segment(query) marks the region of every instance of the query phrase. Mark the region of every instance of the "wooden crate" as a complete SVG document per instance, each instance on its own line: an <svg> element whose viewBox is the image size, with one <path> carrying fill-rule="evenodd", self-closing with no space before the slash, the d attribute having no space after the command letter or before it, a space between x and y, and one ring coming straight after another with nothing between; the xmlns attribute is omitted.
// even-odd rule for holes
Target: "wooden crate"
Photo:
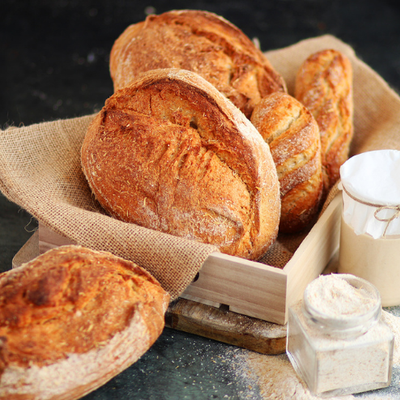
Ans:
<svg viewBox="0 0 400 400"><path fill-rule="evenodd" d="M341 196L339 193L332 201L283 269L219 253L212 253L202 267L198 275L198 279L189 286L181 297L193 301L218 308L229 309L229 311L270 322L283 325L287 323L288 306L300 299L307 284L321 274L337 251L339 244L341 208ZM41 254L50 248L71 243L68 239L59 236L39 223L39 250Z"/></svg>

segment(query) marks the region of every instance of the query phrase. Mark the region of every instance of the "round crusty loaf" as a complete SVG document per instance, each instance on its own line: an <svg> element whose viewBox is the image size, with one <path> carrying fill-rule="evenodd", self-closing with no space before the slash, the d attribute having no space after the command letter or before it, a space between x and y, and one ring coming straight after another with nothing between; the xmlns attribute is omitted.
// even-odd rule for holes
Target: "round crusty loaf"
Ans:
<svg viewBox="0 0 400 400"><path fill-rule="evenodd" d="M296 76L295 89L295 97L310 110L317 122L320 130L322 163L325 195L340 178L340 166L348 159L353 133L353 75L351 62L345 55L335 49L327 49L312 54L303 62Z"/></svg>
<svg viewBox="0 0 400 400"><path fill-rule="evenodd" d="M90 126L82 146L82 167L93 193L105 210L115 218L174 235L215 245L224 253L251 259L259 258L274 241L278 232L280 209L279 184L275 167L268 146L248 119L228 100L201 76L190 71L171 69L151 70L128 86L116 92L107 101Z"/></svg>
<svg viewBox="0 0 400 400"><path fill-rule="evenodd" d="M286 86L280 74L276 72L265 56L243 32L225 19L210 12L195 10L174 10L158 15L150 15L143 21L128 27L115 42L110 55L110 70L115 90L126 86L142 73L151 69L168 68L174 68L190 70L199 74L211 83L234 103L249 118L254 105L264 96L275 91L286 90Z"/></svg>
<svg viewBox="0 0 400 400"><path fill-rule="evenodd" d="M309 111L296 99L286 93L276 92L264 98L254 109L251 120L254 125L268 144L277 169L281 193L281 210L280 231L286 233L295 233L305 228L311 223L318 212L323 189L319 131L317 123Z"/></svg>
<svg viewBox="0 0 400 400"><path fill-rule="evenodd" d="M0 274L0 399L69 399L77 399L99 387L136 361L144 354L160 335L164 326L164 315L169 302L169 296L149 273L133 263L114 256L110 253L94 251L78 246L64 246L49 251L16 269Z"/></svg>

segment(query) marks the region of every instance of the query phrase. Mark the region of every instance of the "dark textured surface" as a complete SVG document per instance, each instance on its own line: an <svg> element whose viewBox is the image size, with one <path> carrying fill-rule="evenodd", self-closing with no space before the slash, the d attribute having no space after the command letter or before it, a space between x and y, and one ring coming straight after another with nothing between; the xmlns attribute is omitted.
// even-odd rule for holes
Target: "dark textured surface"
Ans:
<svg viewBox="0 0 400 400"><path fill-rule="evenodd" d="M162 1L144 2L123 0L99 1L34 0L30 1L2 0L0 6L0 127L27 125L44 121L85 115L100 109L113 90L108 68L109 52L114 41L128 25L144 19L148 12L160 13L172 9L188 8L209 10L223 16L241 28L250 38L258 37L262 50L280 48L306 38L329 33L353 46L357 55L379 73L396 91L400 90L400 5L398 1L347 0L333 1L308 0L250 1L192 1L189 8L187 1ZM167 329L154 346L133 366L96 391L88 395L87 399L243 399L260 399L258 387L245 372L240 360L241 350L202 338ZM11 259L29 237L36 224L27 213L0 196L0 270L11 268ZM400 397L392 387L389 392Z"/></svg>
<svg viewBox="0 0 400 400"><path fill-rule="evenodd" d="M113 92L108 70L108 56L113 42L129 24L142 20L150 10L159 13L170 9L187 7L187 1L157 1L146 3L121 0L109 1L88 1L42 0L22 1L2 0L0 11L1 96L0 103L0 126L27 124L60 118L84 115L100 108L105 98ZM299 1L295 0L263 1L248 0L223 2L205 1L193 1L190 8L204 9L218 13L237 25L251 38L258 37L263 50L278 48L292 44L302 39L327 33L332 34L352 45L359 56L394 86L400 86L400 60L399 56L400 20L400 4L395 1L321 1L317 0Z"/></svg>

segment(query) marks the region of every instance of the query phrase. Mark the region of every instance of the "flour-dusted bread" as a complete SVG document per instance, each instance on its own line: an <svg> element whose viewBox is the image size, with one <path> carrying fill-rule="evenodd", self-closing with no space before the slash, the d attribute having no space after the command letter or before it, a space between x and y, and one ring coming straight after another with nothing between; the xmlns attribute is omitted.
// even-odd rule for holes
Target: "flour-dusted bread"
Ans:
<svg viewBox="0 0 400 400"><path fill-rule="evenodd" d="M77 399L100 386L129 366L148 350L162 332L164 325L164 315L169 302L169 296L149 273L133 263L114 256L110 253L94 251L78 246L64 246L49 251L18 268L0 274L0 399L35 399L39 400L56 399Z"/></svg>
<svg viewBox="0 0 400 400"><path fill-rule="evenodd" d="M82 167L93 193L106 211L115 218L174 235L218 246L222 252L250 259L258 259L276 239L279 224L280 208L279 184L275 166L268 146L248 119L224 96L213 86L199 75L190 71L174 69L150 70L128 86L114 93L107 101L90 126L82 146Z"/></svg>
<svg viewBox="0 0 400 400"><path fill-rule="evenodd" d="M251 117L251 121L268 144L277 169L281 193L281 210L280 231L287 233L295 233L305 228L312 222L318 211L322 195L322 175L319 130L316 121L304 105L288 94L280 92L276 92L262 99L255 108Z"/></svg>
<svg viewBox="0 0 400 400"><path fill-rule="evenodd" d="M142 73L150 69L167 68L174 68L190 70L196 72L211 83L234 103L249 118L254 105L263 97L272 92L286 89L285 83L280 75L272 66L265 56L243 32L225 19L212 13L198 10L174 10L158 15L150 15L143 21L128 27L115 42L110 55L110 72L116 90L126 86Z"/></svg>
<svg viewBox="0 0 400 400"><path fill-rule="evenodd" d="M325 193L338 181L340 175L339 170L341 165L347 160L353 135L353 78L352 65L347 57L339 51L331 49L326 49L313 54L306 59L297 73L295 85L295 97L309 109L319 125L321 141L321 149L324 183Z"/></svg>

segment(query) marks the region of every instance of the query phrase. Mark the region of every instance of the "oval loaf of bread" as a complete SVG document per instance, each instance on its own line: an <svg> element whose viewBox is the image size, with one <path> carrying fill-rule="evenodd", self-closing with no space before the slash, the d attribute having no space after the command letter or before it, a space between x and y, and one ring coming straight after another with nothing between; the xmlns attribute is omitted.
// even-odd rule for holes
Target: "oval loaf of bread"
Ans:
<svg viewBox="0 0 400 400"><path fill-rule="evenodd" d="M110 70L115 90L126 86L142 73L150 69L173 68L190 70L199 74L211 83L234 103L249 118L254 105L264 96L277 90L286 90L285 84L281 76L274 69L266 57L243 32L225 19L210 12L195 10L174 10L158 15L149 15L146 20L130 26L121 34L112 48L110 56Z"/></svg>
<svg viewBox="0 0 400 400"><path fill-rule="evenodd" d="M0 275L0 398L9 400L16 399L63 399L67 400L77 399L99 387L132 364L149 349L162 332L164 325L164 315L169 303L169 296L152 276L137 265L106 252L93 251L79 246L64 246L46 252L28 263Z"/></svg>
<svg viewBox="0 0 400 400"><path fill-rule="evenodd" d="M222 252L246 258L254 259L260 257L275 240L278 231L280 211L279 184L274 163L268 146L247 118L213 86L200 76L190 71L174 69L150 70L128 86L114 93L107 101L90 126L82 146L82 167L91 188L103 208L115 218L174 235L218 246Z"/></svg>
<svg viewBox="0 0 400 400"><path fill-rule="evenodd" d="M313 115L319 126L321 141L321 151L325 194L337 182L340 176L339 170L341 165L348 159L351 141L353 136L353 80L352 66L348 58L338 50L328 49L313 54L306 59L297 73L295 85L295 97L307 107Z"/></svg>
<svg viewBox="0 0 400 400"><path fill-rule="evenodd" d="M322 175L319 131L317 123L309 111L298 101L287 93L277 92L262 99L260 103L256 106L251 117L251 121L268 144L277 169L281 193L281 208L280 231L286 233L295 233L305 228L311 223L318 211L322 194Z"/></svg>

